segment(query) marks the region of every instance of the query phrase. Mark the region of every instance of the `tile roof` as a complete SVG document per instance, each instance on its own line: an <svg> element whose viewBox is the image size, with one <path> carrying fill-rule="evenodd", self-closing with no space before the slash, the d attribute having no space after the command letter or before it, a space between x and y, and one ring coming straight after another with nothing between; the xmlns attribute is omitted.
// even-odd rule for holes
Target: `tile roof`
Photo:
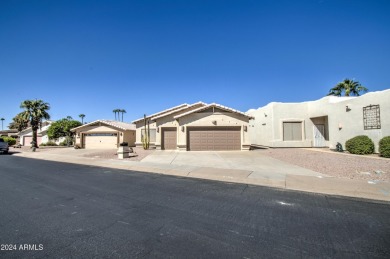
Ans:
<svg viewBox="0 0 390 259"><path fill-rule="evenodd" d="M172 111L161 114L157 116L151 118L152 122L153 121L160 118L173 114L177 112L183 111L187 109L192 108L196 106L200 106L199 105L202 107L208 105L205 103L200 101L200 102L195 103Z"/></svg>
<svg viewBox="0 0 390 259"><path fill-rule="evenodd" d="M186 116L190 114L195 113L200 111L205 110L209 108L214 107L230 112L242 115L243 116L250 118L248 119L253 119L253 117L245 113L228 107L216 103L212 103L210 104L196 109L174 116L175 120L176 119Z"/></svg>
<svg viewBox="0 0 390 259"><path fill-rule="evenodd" d="M135 124L132 124L119 121L109 120L98 120L91 122L78 127L72 129L71 131L75 131L80 128L93 125L97 123L101 123L107 125L123 130L134 130L136 129Z"/></svg>
<svg viewBox="0 0 390 259"><path fill-rule="evenodd" d="M184 107L188 107L189 105L186 103L173 107L170 108L159 112L148 116L145 118L150 118L161 115L165 113L171 112L171 111L180 109ZM144 120L143 116L142 118L140 118L136 120L135 120L131 122L134 123Z"/></svg>

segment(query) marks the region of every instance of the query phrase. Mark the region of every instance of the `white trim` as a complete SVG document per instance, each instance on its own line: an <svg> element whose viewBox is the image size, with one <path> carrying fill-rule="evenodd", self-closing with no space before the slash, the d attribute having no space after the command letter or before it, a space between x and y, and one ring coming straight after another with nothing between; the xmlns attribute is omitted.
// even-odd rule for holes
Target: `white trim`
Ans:
<svg viewBox="0 0 390 259"><path fill-rule="evenodd" d="M248 119L252 119L255 118L251 116L246 113L230 108L216 103L213 103L190 111L185 113L174 116L174 119L178 119L180 118L188 115L194 113L213 107L213 108L215 107L223 110L241 115L250 118Z"/></svg>

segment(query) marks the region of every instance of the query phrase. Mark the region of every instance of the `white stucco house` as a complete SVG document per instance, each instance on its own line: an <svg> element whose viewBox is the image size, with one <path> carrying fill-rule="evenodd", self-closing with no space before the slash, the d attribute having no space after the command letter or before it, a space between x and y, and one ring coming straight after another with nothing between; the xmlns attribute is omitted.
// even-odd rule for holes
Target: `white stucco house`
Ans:
<svg viewBox="0 0 390 259"><path fill-rule="evenodd" d="M299 103L284 103L272 102L265 106L257 109L251 109L246 113L255 118L249 122L249 135L251 146L282 147L328 147L334 149L338 141L345 147L346 140L359 135L366 135L374 141L376 153L378 150L378 143L381 138L386 136L390 136L390 89L387 90L367 93L359 97L344 97L328 96L318 100Z"/></svg>
<svg viewBox="0 0 390 259"><path fill-rule="evenodd" d="M48 120L42 122L42 127L38 129L37 134L37 144L38 146L43 143L47 143L49 140L48 136L47 135L47 131L50 126L52 123L53 122ZM19 143L23 146L31 146L32 136L32 129L33 128L29 127L28 128L22 131L18 134L19 138Z"/></svg>
<svg viewBox="0 0 390 259"><path fill-rule="evenodd" d="M193 104L182 104L153 114L146 117L150 130L150 146L157 149L166 150L198 151L209 150L249 150L250 144L248 129L249 121L252 117L246 113L215 103L207 104L202 102L198 102ZM133 121L136 127L136 146L142 146L142 139L145 133L145 122L144 117Z"/></svg>

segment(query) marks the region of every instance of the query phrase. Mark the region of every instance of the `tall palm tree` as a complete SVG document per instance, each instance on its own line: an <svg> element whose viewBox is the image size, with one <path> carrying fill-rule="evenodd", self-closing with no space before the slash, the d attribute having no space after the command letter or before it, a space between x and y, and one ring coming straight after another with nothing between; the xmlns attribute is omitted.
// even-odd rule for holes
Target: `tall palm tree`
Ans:
<svg viewBox="0 0 390 259"><path fill-rule="evenodd" d="M72 120L74 119L70 116L67 116L66 119L68 120Z"/></svg>
<svg viewBox="0 0 390 259"><path fill-rule="evenodd" d="M346 79L342 82L338 83L335 87L331 88L328 95L338 96L342 96L343 91L345 96L360 96L361 91L362 92L367 92L368 90L367 88L363 86L357 81L352 80L348 79Z"/></svg>
<svg viewBox="0 0 390 259"><path fill-rule="evenodd" d="M125 109L120 109L120 111L118 112L122 113L122 123L123 121L123 114L127 112L126 111ZM118 113L118 115L119 115L119 114Z"/></svg>
<svg viewBox="0 0 390 259"><path fill-rule="evenodd" d="M3 131L3 121L6 119L2 118L0 120L1 120L2 128Z"/></svg>
<svg viewBox="0 0 390 259"><path fill-rule="evenodd" d="M32 147L35 148L37 147L37 131L42 125L42 120L45 119L47 120L51 118L47 111L50 110L50 105L41 100L26 100L21 103L21 108L25 110L22 114L22 115L24 119L29 121L32 128L32 134L33 132L32 141Z"/></svg>
<svg viewBox="0 0 390 259"><path fill-rule="evenodd" d="M114 109L113 111L115 114L115 120L119 120L118 121L120 120L120 115L119 115L121 111L121 109Z"/></svg>
<svg viewBox="0 0 390 259"><path fill-rule="evenodd" d="M17 129L19 133L20 132L25 129L29 127L29 121L24 118L23 116L23 112L22 112L20 113L19 113L13 118L11 123L9 124L8 128L11 129Z"/></svg>
<svg viewBox="0 0 390 259"><path fill-rule="evenodd" d="M113 112L115 115L115 120L117 120L117 112L119 117L119 111L118 113L119 109L114 109Z"/></svg>
<svg viewBox="0 0 390 259"><path fill-rule="evenodd" d="M82 121L82 125L83 123L84 125L83 120L86 115L84 114L80 114L79 117L80 117Z"/></svg>

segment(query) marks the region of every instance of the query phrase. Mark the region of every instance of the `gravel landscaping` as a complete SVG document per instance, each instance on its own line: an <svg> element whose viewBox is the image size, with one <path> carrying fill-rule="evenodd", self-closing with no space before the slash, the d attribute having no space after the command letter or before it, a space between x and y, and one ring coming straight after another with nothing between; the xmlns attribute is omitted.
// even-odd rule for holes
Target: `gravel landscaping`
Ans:
<svg viewBox="0 0 390 259"><path fill-rule="evenodd" d="M390 181L390 159L384 158L380 158L377 156L364 156L339 153L325 149L312 149L290 148L277 148L273 149L267 149L254 151L271 157L321 173L334 177L365 180L371 180Z"/></svg>
<svg viewBox="0 0 390 259"><path fill-rule="evenodd" d="M117 153L117 149L108 150L106 149L104 150L91 153L89 153L82 156L87 157L89 157L105 159L118 159ZM134 153L130 153L131 157L123 159L126 160L135 161L139 161L141 160L156 150L145 150L142 148L136 147L132 147Z"/></svg>

